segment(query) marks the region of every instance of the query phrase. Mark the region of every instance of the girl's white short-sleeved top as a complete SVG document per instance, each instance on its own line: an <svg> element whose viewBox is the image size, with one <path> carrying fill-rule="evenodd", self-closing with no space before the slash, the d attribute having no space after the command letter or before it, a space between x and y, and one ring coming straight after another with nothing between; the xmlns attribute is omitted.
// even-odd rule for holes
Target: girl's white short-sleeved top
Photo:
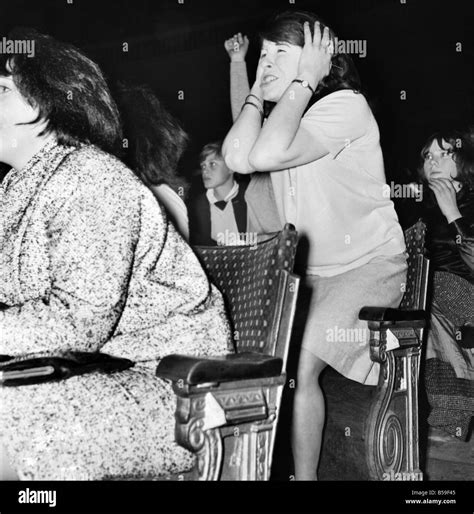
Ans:
<svg viewBox="0 0 474 514"><path fill-rule="evenodd" d="M303 117L300 125L325 146L329 153L318 160L293 168L271 173L278 208L282 219L295 225L301 236L307 238L309 245L307 273L322 276L334 276L364 265L375 257L396 255L405 252L404 236L387 187L382 153L377 123L364 96L351 90L342 90L330 94L314 104Z"/></svg>

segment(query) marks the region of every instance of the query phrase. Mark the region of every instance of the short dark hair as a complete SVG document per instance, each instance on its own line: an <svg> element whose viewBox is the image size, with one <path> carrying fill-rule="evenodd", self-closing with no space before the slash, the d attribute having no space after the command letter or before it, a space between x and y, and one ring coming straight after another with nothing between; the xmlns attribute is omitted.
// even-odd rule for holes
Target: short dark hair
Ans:
<svg viewBox="0 0 474 514"><path fill-rule="evenodd" d="M431 135L426 141L420 153L420 161L418 169L418 174L422 180L426 180L424 169L424 164L425 158L433 141L436 141L440 148L448 149L443 142L445 142L452 146L454 162L455 161L458 174L456 180L470 188L474 189L474 126L466 129L455 129L449 128L441 130Z"/></svg>
<svg viewBox="0 0 474 514"><path fill-rule="evenodd" d="M189 138L175 117L167 110L149 87L145 85L134 85L118 84L116 95L123 123L124 136L127 140L128 146L123 156L124 161L141 179L148 186L153 185L166 184L175 189L181 188L186 189L185 181L181 177L177 176L178 164L187 146Z"/></svg>
<svg viewBox="0 0 474 514"><path fill-rule="evenodd" d="M7 37L11 40L26 40L34 42L34 57L19 53L15 54L0 54L0 76L11 76L20 93L28 103L39 110L38 118L31 123L46 121L46 127L41 135L55 133L60 144L76 146L81 143L93 144L112 154L119 154L122 140L119 114L104 77L98 65L73 46L62 42L29 28L14 28Z"/></svg>
<svg viewBox="0 0 474 514"><path fill-rule="evenodd" d="M222 153L222 146L223 142L221 141L217 141L206 144L203 148L200 153L199 158L199 162L201 163L210 155L214 154L219 158L223 158Z"/></svg>
<svg viewBox="0 0 474 514"><path fill-rule="evenodd" d="M260 33L261 44L264 39L276 43L284 42L303 47L304 45L304 23L308 22L312 35L314 31L314 22L319 21L322 32L327 25L320 17L312 13L304 11L285 11L272 18ZM361 88L360 78L352 59L347 53L334 53L332 60L332 66L329 75L324 78L318 85L314 96L310 104L333 92L343 89L350 89L360 92ZM336 37L334 31L328 26L330 38L333 39Z"/></svg>

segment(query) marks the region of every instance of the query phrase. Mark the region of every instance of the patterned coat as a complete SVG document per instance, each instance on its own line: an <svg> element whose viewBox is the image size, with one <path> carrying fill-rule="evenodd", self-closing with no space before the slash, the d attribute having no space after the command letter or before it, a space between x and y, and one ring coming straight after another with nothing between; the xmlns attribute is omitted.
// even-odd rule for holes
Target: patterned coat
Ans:
<svg viewBox="0 0 474 514"><path fill-rule="evenodd" d="M29 161L24 169L11 171L0 186L0 305L0 354L14 355L56 353L69 349L103 352L132 359L138 363L134 368L111 375L97 373L75 377L61 382L0 389L0 442L21 479L56 480L86 480L133 476L160 476L181 471L191 465L191 455L174 443L174 397L170 385L154 376L157 361L166 354L175 353L212 355L226 353L230 338L221 296L209 283L194 254L167 220L153 195L120 161L92 146L67 147L49 143Z"/></svg>

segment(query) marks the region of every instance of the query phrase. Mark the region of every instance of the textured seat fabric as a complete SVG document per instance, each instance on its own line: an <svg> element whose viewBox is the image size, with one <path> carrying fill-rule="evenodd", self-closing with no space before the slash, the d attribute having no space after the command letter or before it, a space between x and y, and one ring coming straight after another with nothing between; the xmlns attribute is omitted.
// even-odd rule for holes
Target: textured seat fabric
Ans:
<svg viewBox="0 0 474 514"><path fill-rule="evenodd" d="M407 275L404 295L398 309L381 307L364 306L359 313L359 319L377 322L398 322L419 321L426 320L427 316L422 299L426 296L422 292L424 285L425 278L422 272L423 264L426 228L423 222L419 221L404 232L407 252Z"/></svg>
<svg viewBox="0 0 474 514"><path fill-rule="evenodd" d="M406 288L403 298L400 305L400 310L419 310L425 308L424 302L424 295L419 293L424 278L420 272L421 267L420 260L424 257L425 247L426 226L423 222L419 221L404 232L407 252L408 255L407 260L408 267L407 271Z"/></svg>
<svg viewBox="0 0 474 514"><path fill-rule="evenodd" d="M288 225L283 231L268 239L253 246L215 247L195 247L196 252L212 283L216 285L224 297L228 314L231 321L236 352L256 352L274 356L277 330L274 317L275 303L278 299L278 279L280 270L292 271L296 249L297 232Z"/></svg>
<svg viewBox="0 0 474 514"><path fill-rule="evenodd" d="M212 382L217 383L229 381L275 377L280 375L282 370L282 359L255 353L240 353L219 357L203 358L181 355L172 355L164 357L157 368L160 378L169 379L174 381L183 380L186 384L194 385Z"/></svg>
<svg viewBox="0 0 474 514"><path fill-rule="evenodd" d="M160 378L171 380L177 397L175 435L179 444L195 453L196 457L193 479L204 480L269 480L283 388L285 381L285 369L300 279L292 271L297 243L297 231L289 224L277 235L265 235L265 239L255 245L239 246L195 247L195 251L210 280L222 294L232 328L234 352L226 356L201 358L184 355L168 355L162 358L156 371ZM217 413L207 399L212 397L220 405Z"/></svg>
<svg viewBox="0 0 474 514"><path fill-rule="evenodd" d="M183 380L190 385L208 382L217 382L274 377L282 373L282 359L275 357L279 321L276 314L275 303L281 300L278 279L281 270L292 271L296 246L296 232L288 225L283 231L253 246L228 246L212 247L196 246L195 250L210 280L222 292L233 331L233 338L236 352L226 356L209 358L192 357L184 355L170 355L163 358L157 368L157 375L161 378L173 380Z"/></svg>

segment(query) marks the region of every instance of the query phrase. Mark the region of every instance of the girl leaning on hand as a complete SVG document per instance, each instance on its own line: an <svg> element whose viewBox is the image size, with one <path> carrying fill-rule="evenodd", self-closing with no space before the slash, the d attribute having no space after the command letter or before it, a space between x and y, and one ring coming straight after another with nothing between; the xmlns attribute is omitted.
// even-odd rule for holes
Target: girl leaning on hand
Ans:
<svg viewBox="0 0 474 514"><path fill-rule="evenodd" d="M444 130L429 137L421 151L421 165L419 171L425 190L423 218L427 226L427 245L433 277L430 312L430 323L426 344L424 379L428 399L431 409L428 419L429 426L444 431L448 440L450 435L465 440L468 436L474 405L472 394L474 383L473 329L474 325L474 134L472 129L463 131L455 130Z"/></svg>

